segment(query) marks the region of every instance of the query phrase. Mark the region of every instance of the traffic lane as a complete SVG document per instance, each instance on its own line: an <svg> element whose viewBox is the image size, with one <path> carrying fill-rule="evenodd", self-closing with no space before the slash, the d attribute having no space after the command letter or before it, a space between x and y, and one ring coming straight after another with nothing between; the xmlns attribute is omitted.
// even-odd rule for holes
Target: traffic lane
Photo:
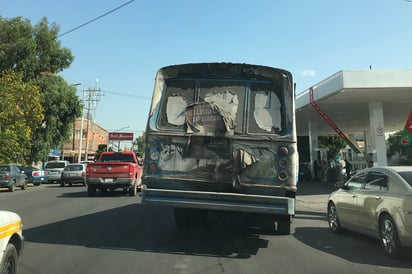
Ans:
<svg viewBox="0 0 412 274"><path fill-rule="evenodd" d="M267 248L268 240L262 238L257 235L246 234L242 231L234 232L221 230L217 224L212 228L193 230L178 230L174 224L172 208L131 204L119 207L27 229L25 230L26 244L25 252L20 261L20 273L145 273L190 273L203 272L215 273L220 272L222 260L232 265L230 273L242 273L235 261L243 261L254 256L263 248ZM97 197L90 199L95 202L106 201L107 197ZM124 197L134 200L134 197ZM254 265L258 269L262 266ZM113 199L122 199L120 196Z"/></svg>
<svg viewBox="0 0 412 274"><path fill-rule="evenodd" d="M341 258L354 263L387 267L412 268L412 254L410 249L405 249L402 257L398 259L391 258L386 255L378 239L373 238L360 234L346 230L341 234L335 234L331 232L328 226L327 215L327 203L330 192L337 189L334 185L317 182L313 182L300 187L296 199L296 215L294 220L295 226L294 236L303 243L316 249Z"/></svg>
<svg viewBox="0 0 412 274"><path fill-rule="evenodd" d="M168 207L143 205L139 203L132 203L127 205L36 227L28 229L24 231L27 242L59 246L81 246L89 248L123 250L175 254L193 254L205 256L247 259L257 254L259 250L267 248L271 241L276 241L283 236L265 234L257 228L248 226L248 221L244 219L242 214L235 213L222 216L217 215L208 228L193 230L180 230L175 227L172 208ZM348 232L342 235L337 235L330 233L324 212L317 212L310 208L306 211L302 210L298 211L293 223L293 237L303 244L327 254L339 257L354 263L393 267L412 267L412 260L395 260L386 256L377 240L354 233ZM65 196L72 197L87 195L83 193L73 192ZM105 197L95 197L96 202Z"/></svg>
<svg viewBox="0 0 412 274"><path fill-rule="evenodd" d="M191 254L199 254L223 257L249 257L256 254L258 249L267 246L268 241L246 233L242 230L226 227L221 232L218 226L194 230L180 230L175 227L173 216L173 209L168 207L142 205L137 203L108 210L28 229L23 232L27 242L56 245L71 246L82 246L90 248L142 251L180 254L184 253Z"/></svg>
<svg viewBox="0 0 412 274"><path fill-rule="evenodd" d="M405 249L405 255L401 258L391 258L386 255L378 239L373 238L360 234L346 230L341 234L335 234L330 231L327 220L326 213L322 212L317 212L310 209L306 211L302 210L297 212L294 221L294 232L293 236L302 243L326 254L343 259L349 262L357 264L392 268L396 271L396 268L403 268L408 269L412 268L412 254L410 249Z"/></svg>
<svg viewBox="0 0 412 274"><path fill-rule="evenodd" d="M231 218L217 219L206 229L190 230L178 230L174 223L173 208L141 205L139 197L129 197L121 192L109 193L92 198L87 197L87 193L84 187L61 188L54 185L48 185L40 191L36 191L31 195L27 192L4 194L13 200L5 200L6 204L20 209L26 220L24 232L26 239L25 251L19 263L21 273L163 273L192 273L196 272L221 273L223 268L227 273L272 273L274 267L282 273L306 273L309 268L315 273L328 273L330 269L341 269L343 273L409 273L411 266L408 262L395 260L384 256L378 241L361 236L347 237L332 234L328 229L321 201L327 197L307 195L300 200L296 217L292 226L294 231L293 235L265 235L257 229L247 227L247 223L235 213ZM316 200L319 210L311 204ZM29 201L25 206L21 201ZM373 240L375 244L367 244Z"/></svg>

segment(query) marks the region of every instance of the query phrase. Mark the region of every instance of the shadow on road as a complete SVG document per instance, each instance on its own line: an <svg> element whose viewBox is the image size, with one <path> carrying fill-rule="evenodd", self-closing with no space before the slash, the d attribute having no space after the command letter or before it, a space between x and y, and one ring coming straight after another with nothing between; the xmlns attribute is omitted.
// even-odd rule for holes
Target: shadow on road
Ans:
<svg viewBox="0 0 412 274"><path fill-rule="evenodd" d="M309 182L299 183L297 187L298 188L296 196L310 195L313 195L328 194L338 189L333 183L327 183L316 181L311 181Z"/></svg>
<svg viewBox="0 0 412 274"><path fill-rule="evenodd" d="M412 255L410 251L405 252L405 256L399 259L388 257L381 246L379 240L358 234L353 232L347 231L341 235L333 234L328 228L310 227L303 227L299 228L295 228L295 232L294 236L303 243L311 247L332 255L337 256L348 261L355 263L380 266L407 268L412 268ZM355 248L357 252L353 252ZM359 254L363 254L360 257Z"/></svg>
<svg viewBox="0 0 412 274"><path fill-rule="evenodd" d="M176 228L173 219L173 208L160 207L135 204L79 217L24 230L26 242L63 245L70 246L83 246L91 248L118 249L124 250L153 252L177 254L247 259L256 254L260 248L267 248L268 241L246 229L237 230L226 225L216 224L206 229L182 230Z"/></svg>

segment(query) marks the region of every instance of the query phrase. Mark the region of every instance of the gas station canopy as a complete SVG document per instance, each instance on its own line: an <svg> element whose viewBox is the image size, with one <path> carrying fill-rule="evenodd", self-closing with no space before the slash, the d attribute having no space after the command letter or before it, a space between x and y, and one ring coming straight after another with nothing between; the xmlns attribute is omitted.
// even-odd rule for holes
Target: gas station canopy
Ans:
<svg viewBox="0 0 412 274"><path fill-rule="evenodd" d="M412 109L412 70L372 70L346 70L340 71L301 93L296 96L296 110L297 132L298 136L310 136L315 137L325 135L337 135L336 130L331 126L331 122L346 135L355 135L363 134L369 141L370 147L366 148L368 153L380 154L386 158L386 151L385 140L380 137L387 133L404 129L409 114ZM386 165L386 160L379 161L380 157L374 156L376 161ZM316 106L325 114L322 116L315 106Z"/></svg>

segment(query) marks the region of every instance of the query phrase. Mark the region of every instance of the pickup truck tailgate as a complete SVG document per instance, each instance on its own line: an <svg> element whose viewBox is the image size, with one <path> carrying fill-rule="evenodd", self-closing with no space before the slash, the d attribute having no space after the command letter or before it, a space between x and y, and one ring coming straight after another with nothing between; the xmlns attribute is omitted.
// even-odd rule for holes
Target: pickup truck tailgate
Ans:
<svg viewBox="0 0 412 274"><path fill-rule="evenodd" d="M118 177L123 178L131 177L135 174L133 174L133 170L130 169L130 163L98 163L96 164L89 164L89 172L88 176L93 177L107 178L108 177Z"/></svg>

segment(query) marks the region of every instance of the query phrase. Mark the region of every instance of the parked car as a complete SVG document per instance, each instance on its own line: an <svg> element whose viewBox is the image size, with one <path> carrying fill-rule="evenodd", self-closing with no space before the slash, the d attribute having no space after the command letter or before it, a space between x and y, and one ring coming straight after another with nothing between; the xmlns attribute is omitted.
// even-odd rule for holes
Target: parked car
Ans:
<svg viewBox="0 0 412 274"><path fill-rule="evenodd" d="M412 166L404 166L402 167L383 167L369 168L358 171L354 176L340 186L340 189L330 194L327 207L327 214L330 230L335 233L340 233L343 229L347 229L371 236L379 239L386 253L391 256L397 256L401 254L403 247L412 247Z"/></svg>
<svg viewBox="0 0 412 274"><path fill-rule="evenodd" d="M87 164L77 163L79 164L70 164L65 167L61 174L61 178L60 185L64 188L65 184L69 184L69 186L72 186L72 184L79 183L84 184L82 185L86 186L86 168Z"/></svg>
<svg viewBox="0 0 412 274"><path fill-rule="evenodd" d="M21 218L18 214L12 212L6 211L0 211L0 273L17 273L17 261L20 256L22 252L23 247L24 239L22 232L23 225Z"/></svg>
<svg viewBox="0 0 412 274"><path fill-rule="evenodd" d="M69 162L64 160L53 160L55 161L50 161L46 163L44 168L47 172L48 171L49 176L48 181L51 182L60 182L61 177L61 173L65 167L69 164Z"/></svg>
<svg viewBox="0 0 412 274"><path fill-rule="evenodd" d="M27 183L31 183L35 186L38 186L43 183L47 183L48 181L48 171L45 171L35 167L29 166L19 166L19 169L23 171L23 172L26 176L26 181Z"/></svg>
<svg viewBox="0 0 412 274"><path fill-rule="evenodd" d="M13 164L1 164L0 167L0 187L6 187L8 188L10 192L14 192L16 187L21 187L22 190L25 190L27 188L26 175L19 169L17 165Z"/></svg>

